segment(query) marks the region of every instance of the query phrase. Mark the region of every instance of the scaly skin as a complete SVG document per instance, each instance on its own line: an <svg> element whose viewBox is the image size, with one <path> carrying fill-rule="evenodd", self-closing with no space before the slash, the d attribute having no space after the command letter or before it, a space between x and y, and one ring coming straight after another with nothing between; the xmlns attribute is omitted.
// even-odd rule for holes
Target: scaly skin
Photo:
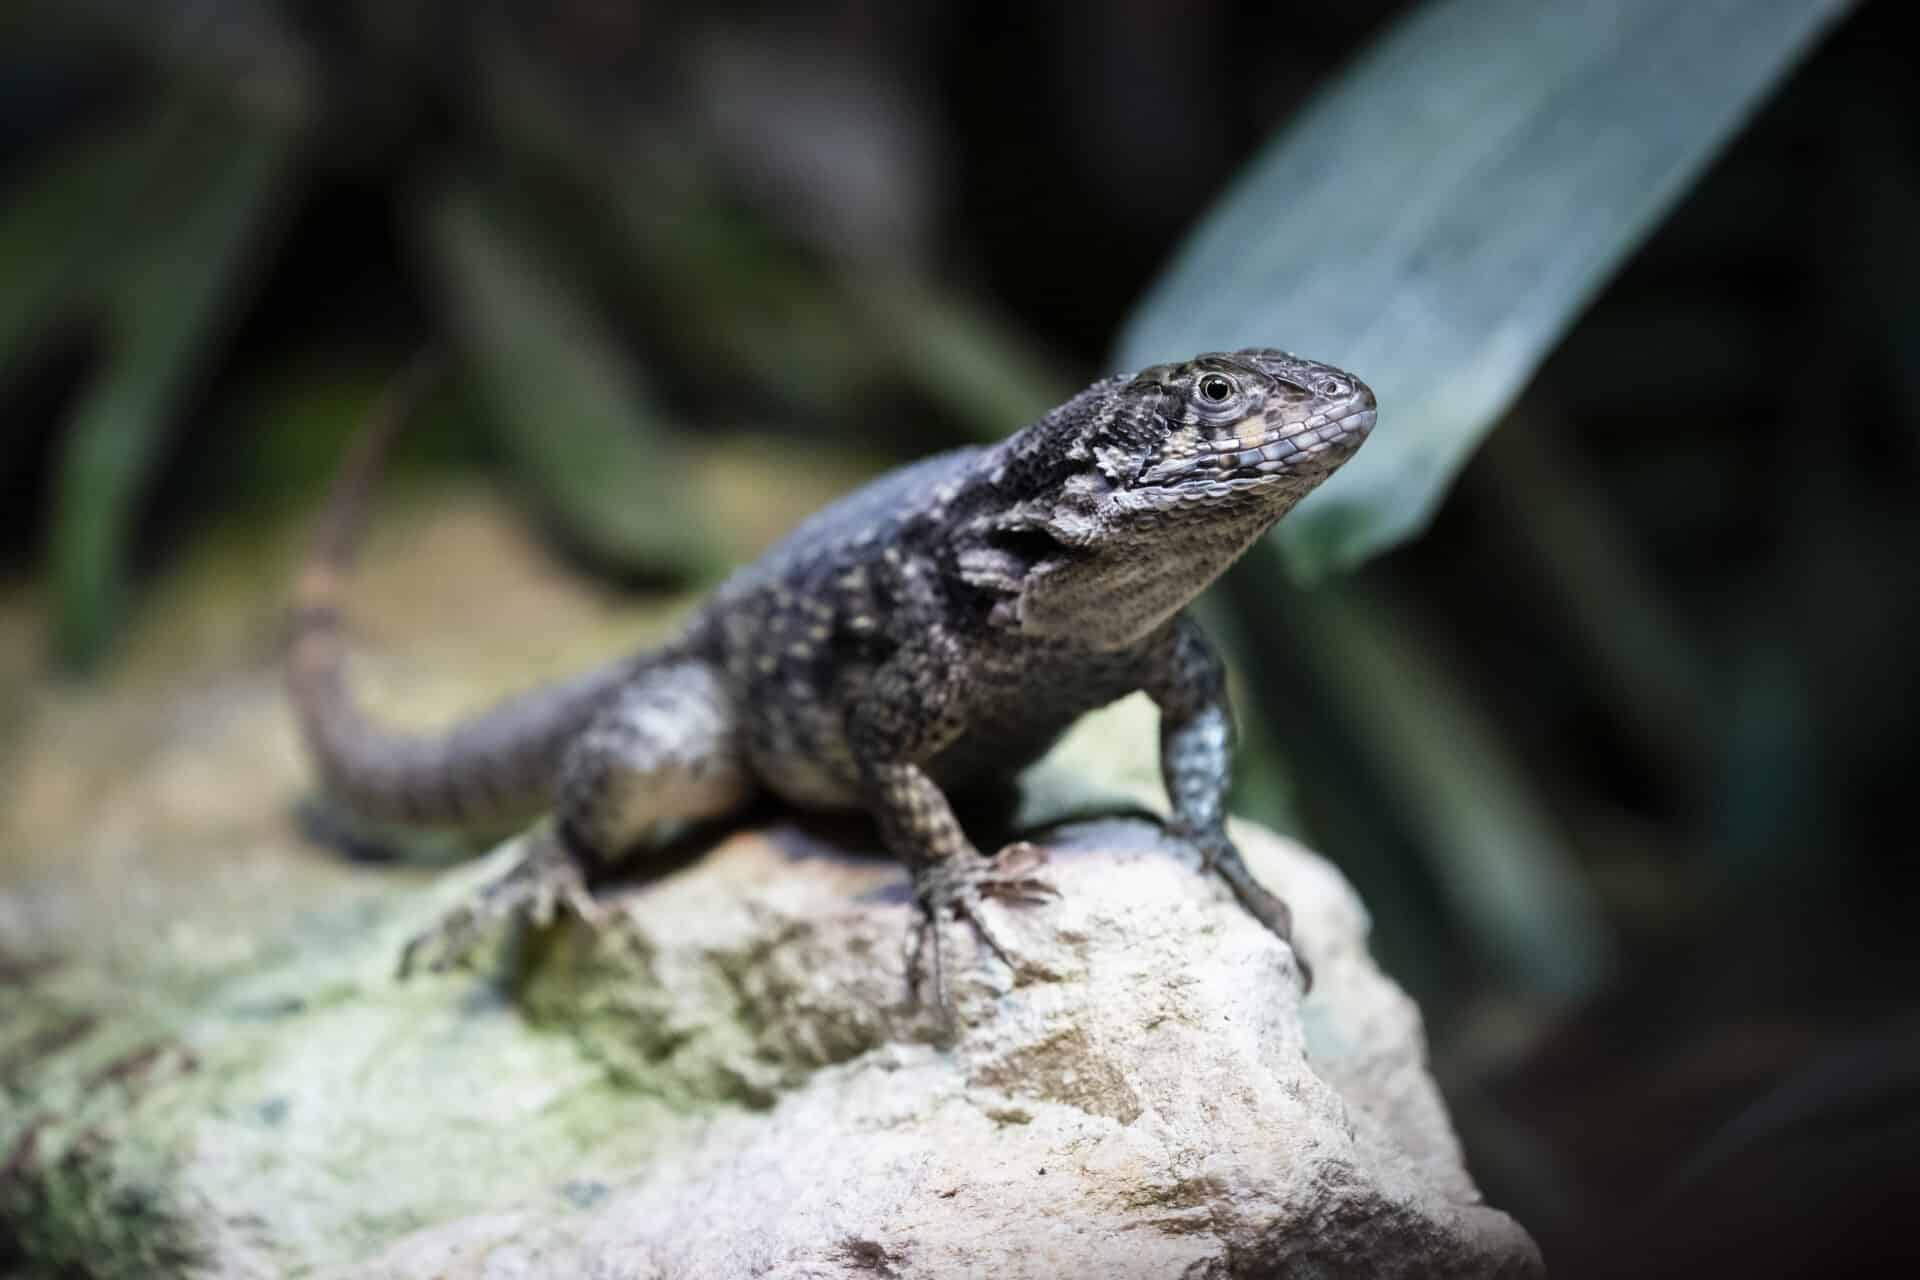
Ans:
<svg viewBox="0 0 1920 1280"><path fill-rule="evenodd" d="M1349 373L1273 350L1255 349L1162 366L1099 382L999 445L944 453L886 475L822 511L718 588L673 644L522 696L439 735L400 735L378 728L355 708L342 678L340 584L365 490L405 406L388 404L354 459L298 601L289 685L324 780L341 801L371 815L428 824L501 824L550 806L556 818L523 867L421 944L456 956L491 912L592 907L584 886L598 870L643 848L667 825L734 812L764 788L803 808L867 810L912 874L920 913L912 953L931 953L938 1002L947 1003L939 920L965 917L994 951L1013 959L980 908L986 896L1029 902L1051 891L1028 867L984 858L953 816L948 790L1012 774L1038 758L1081 714L1143 688L1162 709L1162 765L1178 831L1266 927L1291 942L1287 907L1253 880L1224 830L1234 731L1220 661L1181 608L1362 444L1376 419L1373 393Z"/></svg>

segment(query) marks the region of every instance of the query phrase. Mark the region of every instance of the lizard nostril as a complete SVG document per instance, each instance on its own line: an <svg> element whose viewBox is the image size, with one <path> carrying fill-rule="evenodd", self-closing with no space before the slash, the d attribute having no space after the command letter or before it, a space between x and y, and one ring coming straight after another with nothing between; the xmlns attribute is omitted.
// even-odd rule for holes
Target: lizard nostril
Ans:
<svg viewBox="0 0 1920 1280"><path fill-rule="evenodd" d="M1327 380L1321 384L1320 390L1323 395L1330 397L1337 396L1343 393L1345 389L1337 380Z"/></svg>

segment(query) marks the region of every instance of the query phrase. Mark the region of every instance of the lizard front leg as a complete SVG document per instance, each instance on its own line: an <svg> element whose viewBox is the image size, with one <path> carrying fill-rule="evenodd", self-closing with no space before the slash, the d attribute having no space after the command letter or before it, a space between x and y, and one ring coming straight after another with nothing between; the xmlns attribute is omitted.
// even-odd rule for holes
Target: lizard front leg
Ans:
<svg viewBox="0 0 1920 1280"><path fill-rule="evenodd" d="M1221 875L1245 910L1291 947L1304 987L1311 988L1311 968L1293 944L1291 912L1286 903L1256 882L1226 831L1226 797L1231 781L1235 732L1222 663L1198 625L1182 613L1169 627L1164 642L1154 650L1154 661L1145 689L1161 710L1161 770L1173 809L1175 832L1198 847L1204 868Z"/></svg>
<svg viewBox="0 0 1920 1280"><path fill-rule="evenodd" d="M1047 882L1031 874L1028 861L1002 864L983 856L966 836L941 789L926 771L926 765L966 729L961 684L954 673L965 669L959 655L936 635L896 652L874 675L848 717L848 737L869 805L889 850L909 866L919 918L913 928L907 960L910 993L917 992L922 953L930 954L937 1008L951 1016L940 924L948 913L965 919L991 950L1017 972L1019 963L980 909L984 898L1033 903L1055 893Z"/></svg>
<svg viewBox="0 0 1920 1280"><path fill-rule="evenodd" d="M738 713L716 672L704 662L689 659L649 668L620 689L569 746L560 768L553 820L534 833L527 854L503 876L407 945L401 964L403 975L430 951L429 968L442 969L467 953L483 938L492 922L523 917L544 926L562 906L594 925L602 918L588 890L593 874L662 836L671 826L723 815L745 805L754 786L740 740Z"/></svg>

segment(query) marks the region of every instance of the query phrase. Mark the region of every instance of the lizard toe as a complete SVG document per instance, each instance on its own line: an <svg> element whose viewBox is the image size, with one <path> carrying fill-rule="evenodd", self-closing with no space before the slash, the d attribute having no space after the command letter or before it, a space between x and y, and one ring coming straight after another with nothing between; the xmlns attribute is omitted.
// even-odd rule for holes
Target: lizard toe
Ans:
<svg viewBox="0 0 1920 1280"><path fill-rule="evenodd" d="M983 908L988 899L1011 904L1040 904L1060 895L1048 880L1031 873L1030 867L1045 858L1043 849L1023 843L1002 851L1010 866L975 854L924 866L914 874L917 917L910 929L905 959L910 1000L919 1001L924 960L930 962L935 1004L951 1026L953 1011L947 980L942 925L948 917L964 920L982 946L1008 967L1017 982L1026 969L1017 948L1007 941L1000 927Z"/></svg>
<svg viewBox="0 0 1920 1280"><path fill-rule="evenodd" d="M563 912L576 916L598 933L607 925L606 912L592 899L582 870L555 841L543 838L513 867L411 939L402 947L397 976L404 979L419 971L442 973L470 957L498 927L526 924L545 930Z"/></svg>

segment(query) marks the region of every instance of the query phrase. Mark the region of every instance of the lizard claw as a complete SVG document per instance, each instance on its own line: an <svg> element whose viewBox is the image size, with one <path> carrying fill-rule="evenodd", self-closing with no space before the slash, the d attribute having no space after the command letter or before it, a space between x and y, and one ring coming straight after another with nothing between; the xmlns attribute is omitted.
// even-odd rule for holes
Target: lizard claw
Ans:
<svg viewBox="0 0 1920 1280"><path fill-rule="evenodd" d="M397 974L402 980L421 970L437 973L447 970L471 954L499 922L526 922L539 929L549 928L564 910L597 931L606 925L606 911L590 895L583 872L557 840L545 837L511 869L407 942L401 952Z"/></svg>
<svg viewBox="0 0 1920 1280"><path fill-rule="evenodd" d="M1246 911L1288 946L1293 956L1303 995L1312 992L1313 970L1293 938L1292 911L1285 901L1259 884L1245 864L1238 850L1222 832L1214 836L1190 837L1199 849L1202 871L1220 876Z"/></svg>
<svg viewBox="0 0 1920 1280"><path fill-rule="evenodd" d="M1015 952L980 908L988 898L1015 904L1037 904L1060 895L1052 884L1032 871L1045 857L1045 850L1026 841L1006 847L996 860L972 854L922 865L914 872L914 897L920 914L909 933L906 961L910 998L917 1001L920 994L921 960L930 955L935 1005L951 1028L953 1011L947 983L941 923L948 913L966 921L982 943L1017 975L1023 968Z"/></svg>

